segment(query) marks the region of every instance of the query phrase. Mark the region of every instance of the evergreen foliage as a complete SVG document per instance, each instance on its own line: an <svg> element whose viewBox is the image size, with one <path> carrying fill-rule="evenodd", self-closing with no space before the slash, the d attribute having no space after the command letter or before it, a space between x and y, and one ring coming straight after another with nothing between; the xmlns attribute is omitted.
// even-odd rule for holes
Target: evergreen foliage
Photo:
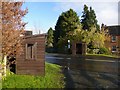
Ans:
<svg viewBox="0 0 120 90"><path fill-rule="evenodd" d="M90 27L95 27L98 32L100 29L99 25L97 24L98 20L97 22L95 11L91 8L93 7L90 7L90 10L87 5L84 5L84 8L82 13L84 14L81 16L82 20L81 18L81 23L83 27L84 30L87 30L85 29L90 30Z"/></svg>
<svg viewBox="0 0 120 90"><path fill-rule="evenodd" d="M77 30L77 28L80 24L79 16L77 16L77 14L73 9L69 9L68 11L62 13L59 17L56 24L55 29L54 38L55 36L55 43L57 44L60 39L60 38L64 38L68 36L67 35L70 31L74 31L76 28Z"/></svg>
<svg viewBox="0 0 120 90"><path fill-rule="evenodd" d="M53 47L53 30L54 29L50 28L47 33L48 34L47 37L47 47Z"/></svg>

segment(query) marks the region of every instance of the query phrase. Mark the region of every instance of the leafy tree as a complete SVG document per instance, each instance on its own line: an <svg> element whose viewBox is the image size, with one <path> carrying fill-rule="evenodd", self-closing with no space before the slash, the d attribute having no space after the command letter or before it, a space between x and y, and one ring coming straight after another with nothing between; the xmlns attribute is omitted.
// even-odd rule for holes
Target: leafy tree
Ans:
<svg viewBox="0 0 120 90"><path fill-rule="evenodd" d="M47 39L47 47L53 47L53 30L54 29L50 28L47 33L48 34Z"/></svg>
<svg viewBox="0 0 120 90"><path fill-rule="evenodd" d="M109 52L111 50L110 47L111 47L109 43L111 41L109 31L106 25L102 24L101 27L101 31L104 32L105 37L104 46L106 48L108 48Z"/></svg>
<svg viewBox="0 0 120 90"><path fill-rule="evenodd" d="M90 36L89 39L90 37L90 43L88 44L88 48L92 50L96 49L100 50L98 49L105 48L106 41L110 40L106 38L109 38L109 36L107 32L105 32L107 31L102 29L98 32L96 32L96 28L94 27L89 28L92 30L88 31L88 32Z"/></svg>
<svg viewBox="0 0 120 90"><path fill-rule="evenodd" d="M15 54L19 54L22 49L21 47L22 37L19 36L24 33L24 29L25 25L27 24L22 21L22 16L23 18L26 14L27 12L27 8L26 10L22 10L21 7L23 3L24 2L11 2L7 1L9 2L1 2L2 4L2 6L0 14L2 17L1 16L2 23L1 21L2 29L2 53L4 57L4 64L6 65L6 61L7 61L6 56L7 56L12 53ZM6 66L5 67L4 72L6 71Z"/></svg>
<svg viewBox="0 0 120 90"><path fill-rule="evenodd" d="M88 32L84 30L83 30L81 25L80 25L77 27L78 28L73 31L70 31L68 34L69 38L71 41L80 42L84 42L89 43L90 39L89 37L88 39Z"/></svg>
<svg viewBox="0 0 120 90"><path fill-rule="evenodd" d="M73 9L69 9L68 11L62 13L59 17L56 24L55 29L54 38L55 36L55 42L56 46L57 44L59 40L59 39L67 37L67 35L66 37L67 33L71 32L69 31L74 31L76 28L77 30L77 28L80 24L79 16L77 16L77 14Z"/></svg>
<svg viewBox="0 0 120 90"><path fill-rule="evenodd" d="M98 32L100 29L98 24L97 23L96 15L94 9L93 11L92 7L90 7L90 11L87 5L84 5L83 14L81 17L82 17L81 22L84 30L87 30L85 29L90 30L90 27L95 27Z"/></svg>

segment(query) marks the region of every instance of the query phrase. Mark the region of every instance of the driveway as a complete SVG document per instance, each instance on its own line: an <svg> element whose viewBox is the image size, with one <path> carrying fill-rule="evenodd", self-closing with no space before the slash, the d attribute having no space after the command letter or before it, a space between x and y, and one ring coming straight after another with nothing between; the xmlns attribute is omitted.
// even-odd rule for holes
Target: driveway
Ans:
<svg viewBox="0 0 120 90"><path fill-rule="evenodd" d="M56 54L46 54L46 60L47 62L57 64L62 66L62 70L65 77L66 86L64 87L69 88L87 88L96 89L100 90L104 88L104 89L111 88L118 88L118 87L120 84L120 76L118 72L119 67L119 63L120 63L118 59L112 58L93 57L89 57L79 56L74 57L70 55Z"/></svg>

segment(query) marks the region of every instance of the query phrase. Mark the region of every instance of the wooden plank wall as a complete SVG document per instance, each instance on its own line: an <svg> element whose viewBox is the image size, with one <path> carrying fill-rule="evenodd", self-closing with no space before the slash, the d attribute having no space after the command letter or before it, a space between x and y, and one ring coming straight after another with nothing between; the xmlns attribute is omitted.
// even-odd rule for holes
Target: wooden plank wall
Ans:
<svg viewBox="0 0 120 90"><path fill-rule="evenodd" d="M31 35L33 36L29 36L25 37L23 44L22 43L23 48L23 52L19 55L17 55L16 62L16 73L18 74L22 74L37 75L44 75L45 73L45 35ZM36 54L38 55L36 55L37 59L26 59L26 44L31 44L36 43L37 41L37 50Z"/></svg>

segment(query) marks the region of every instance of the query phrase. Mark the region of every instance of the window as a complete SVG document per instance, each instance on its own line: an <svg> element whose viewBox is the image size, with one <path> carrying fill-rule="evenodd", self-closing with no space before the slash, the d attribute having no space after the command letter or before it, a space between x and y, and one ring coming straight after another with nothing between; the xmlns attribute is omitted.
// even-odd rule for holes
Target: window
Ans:
<svg viewBox="0 0 120 90"><path fill-rule="evenodd" d="M112 52L116 52L117 51L117 47L116 46L112 46Z"/></svg>
<svg viewBox="0 0 120 90"><path fill-rule="evenodd" d="M37 50L37 43L33 44L26 44L26 59L36 59L36 58L37 52L36 54Z"/></svg>
<svg viewBox="0 0 120 90"><path fill-rule="evenodd" d="M116 36L112 36L112 42L116 42Z"/></svg>

